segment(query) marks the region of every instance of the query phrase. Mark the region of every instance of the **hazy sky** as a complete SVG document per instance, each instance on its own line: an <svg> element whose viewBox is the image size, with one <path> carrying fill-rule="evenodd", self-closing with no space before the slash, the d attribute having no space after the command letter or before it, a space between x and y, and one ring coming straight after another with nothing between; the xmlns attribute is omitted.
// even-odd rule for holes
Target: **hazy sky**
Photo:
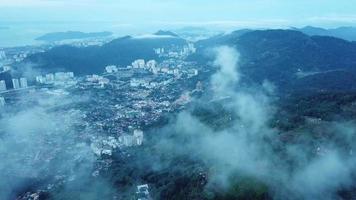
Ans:
<svg viewBox="0 0 356 200"><path fill-rule="evenodd" d="M345 25L352 25L356 24L356 0L243 0L0 0L0 21L107 21L112 22L118 26L136 26L141 24L185 26L186 25L200 25L245 27L247 26L254 27L258 26L262 27L279 26L301 26L309 24L314 25L330 26Z"/></svg>

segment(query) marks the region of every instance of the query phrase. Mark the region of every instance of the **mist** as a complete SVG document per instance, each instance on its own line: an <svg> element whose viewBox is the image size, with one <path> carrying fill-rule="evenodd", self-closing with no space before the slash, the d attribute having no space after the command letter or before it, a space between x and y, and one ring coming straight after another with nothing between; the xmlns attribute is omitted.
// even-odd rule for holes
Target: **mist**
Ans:
<svg viewBox="0 0 356 200"><path fill-rule="evenodd" d="M206 190L227 190L246 177L256 180L267 187L271 198L276 199L337 199L339 190L350 187L354 182L355 161L352 152L355 146L355 123L351 121L346 123L337 121L333 122L323 122L321 126L308 130L314 134L324 133L330 136L329 140L315 139L303 130L297 130L292 133L285 133L270 124L275 118L277 106L275 102L274 94L275 86L267 80L261 85L256 87L247 87L241 84L239 68L239 54L233 47L223 46L213 50L215 57L214 64L217 68L217 72L211 77L212 95L214 100L229 96L228 102L224 101L224 109L231 113L233 125L221 130L216 130L188 111L181 112L174 121L163 129L164 135L168 132L174 133L185 139L177 141L170 136L159 139L157 146L165 151L169 151L189 156L206 164L209 168L208 182L206 186ZM297 139L287 142L282 140L284 134L292 134Z"/></svg>
<svg viewBox="0 0 356 200"><path fill-rule="evenodd" d="M15 199L19 195L23 198L29 198L25 192L46 190L53 191L50 197L53 199L66 199L66 195L73 194L81 195L88 199L99 199L99 191L101 196L105 195L111 188L106 185L107 183L99 178L93 181L92 174L97 158L92 151L88 142L90 138L91 130L84 127L83 113L74 106L78 103L82 103L87 101L87 97L80 97L63 92L56 95L48 93L44 90L25 94L19 97L19 101L17 106L9 106L0 119L0 156L1 160L0 165L0 199Z"/></svg>
<svg viewBox="0 0 356 200"><path fill-rule="evenodd" d="M186 158L199 166L199 176L204 180L200 184L211 199L222 193L242 189L237 186L247 180L253 183L253 189L267 191L266 199L284 200L289 199L325 200L339 199L339 192L355 185L355 165L354 152L356 145L356 123L352 121L322 121L317 124L307 124L302 128L286 132L275 125L279 106L274 93L278 88L267 79L260 85L247 86L243 83L240 63L240 54L233 47L222 46L212 50L214 58L213 66L217 69L206 85L208 95L194 98L191 106L176 114L162 127L150 131L142 147L128 148L118 152L113 151L112 157L106 158L95 155L91 148L92 139L104 131L91 128L85 118L86 113L77 104L86 104L93 96L78 96L64 90L54 91L41 90L24 94L15 106L10 106L1 114L0 123L0 189L0 199L12 199L19 196L27 197L25 192L46 190L51 199L114 199L118 196L131 195L137 185L144 184L151 179L158 181L169 172L180 174L186 165L178 163ZM218 114L207 121L193 111L200 107ZM157 185L169 187L172 182L164 182L151 186L155 192ZM37 74L28 66L27 74ZM291 136L291 140L285 140L285 136Z"/></svg>

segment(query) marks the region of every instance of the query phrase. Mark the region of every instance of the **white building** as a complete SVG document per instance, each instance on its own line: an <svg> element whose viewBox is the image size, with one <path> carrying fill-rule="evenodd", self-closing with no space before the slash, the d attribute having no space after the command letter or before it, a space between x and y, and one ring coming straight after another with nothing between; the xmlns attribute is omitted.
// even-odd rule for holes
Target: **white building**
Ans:
<svg viewBox="0 0 356 200"><path fill-rule="evenodd" d="M156 67L157 66L157 62L154 60L150 60L146 63L146 67L149 69L152 69Z"/></svg>
<svg viewBox="0 0 356 200"><path fill-rule="evenodd" d="M195 53L196 51L196 47L195 49L194 43L189 43L188 46L188 48L191 53Z"/></svg>
<svg viewBox="0 0 356 200"><path fill-rule="evenodd" d="M51 74L46 74L46 82L49 83L54 81L55 80L54 75L55 74L49 73Z"/></svg>
<svg viewBox="0 0 356 200"><path fill-rule="evenodd" d="M149 85L149 82L143 79L136 79L134 78L130 80L130 86L133 87L137 87L142 86Z"/></svg>
<svg viewBox="0 0 356 200"><path fill-rule="evenodd" d="M10 71L11 70L11 66L3 66L3 71Z"/></svg>
<svg viewBox="0 0 356 200"><path fill-rule="evenodd" d="M129 147L134 145L135 143L135 138L131 135L124 135L119 137L119 142L123 144L124 146Z"/></svg>
<svg viewBox="0 0 356 200"><path fill-rule="evenodd" d="M143 59L138 59L137 61L136 59L133 63L132 61L132 67L135 68L145 68L145 60Z"/></svg>
<svg viewBox="0 0 356 200"><path fill-rule="evenodd" d="M68 72L66 73L69 78L74 78L74 72Z"/></svg>
<svg viewBox="0 0 356 200"><path fill-rule="evenodd" d="M118 70L117 66L113 65L108 65L110 66L106 66L105 69L107 73L114 73L118 72Z"/></svg>
<svg viewBox="0 0 356 200"><path fill-rule="evenodd" d="M137 186L137 190L136 195L137 193L137 199L140 200L147 200L151 199L149 191L149 187L148 184L143 184L145 185L139 185Z"/></svg>
<svg viewBox="0 0 356 200"><path fill-rule="evenodd" d="M98 80L98 84L100 84L102 88L106 85L110 83L110 80L106 78L103 77Z"/></svg>
<svg viewBox="0 0 356 200"><path fill-rule="evenodd" d="M90 82L98 82L102 77L98 75L94 74L92 75L87 76L86 80Z"/></svg>
<svg viewBox="0 0 356 200"><path fill-rule="evenodd" d="M13 89L19 89L20 87L19 80L17 79L12 79Z"/></svg>
<svg viewBox="0 0 356 200"><path fill-rule="evenodd" d="M0 97L0 107L1 107L5 106L6 102L5 103L5 98L4 97Z"/></svg>
<svg viewBox="0 0 356 200"><path fill-rule="evenodd" d="M135 129L137 130L134 130L133 135L126 134L119 137L118 139L119 143L120 143L127 147L136 146L141 146L143 142L144 135L142 130Z"/></svg>
<svg viewBox="0 0 356 200"><path fill-rule="evenodd" d="M169 68L167 67L163 67L163 69L162 67L160 71L163 73L168 73L169 72Z"/></svg>
<svg viewBox="0 0 356 200"><path fill-rule="evenodd" d="M180 74L179 69L174 69L173 72L174 75L177 76Z"/></svg>
<svg viewBox="0 0 356 200"><path fill-rule="evenodd" d="M54 80L59 81L63 81L68 79L70 77L66 74L68 73L62 72L56 72L54 75Z"/></svg>
<svg viewBox="0 0 356 200"><path fill-rule="evenodd" d="M159 55L164 54L165 50L164 48L156 48L158 49L154 49L155 53Z"/></svg>
<svg viewBox="0 0 356 200"><path fill-rule="evenodd" d="M159 70L159 69L155 67L156 68L152 68L151 71L153 74L158 74Z"/></svg>
<svg viewBox="0 0 356 200"><path fill-rule="evenodd" d="M190 69L189 72L190 75L193 76L197 76L199 73L200 72L196 69Z"/></svg>
<svg viewBox="0 0 356 200"><path fill-rule="evenodd" d="M20 87L23 88L27 88L28 87L28 83L26 78L20 78Z"/></svg>
<svg viewBox="0 0 356 200"><path fill-rule="evenodd" d="M159 84L160 83L154 82L150 82L150 86L153 87L157 87Z"/></svg>
<svg viewBox="0 0 356 200"><path fill-rule="evenodd" d="M44 84L46 82L46 78L42 76L36 76L36 81L37 83Z"/></svg>
<svg viewBox="0 0 356 200"><path fill-rule="evenodd" d="M4 91L7 90L6 83L4 80L1 80L0 83L0 91Z"/></svg>
<svg viewBox="0 0 356 200"><path fill-rule="evenodd" d="M134 130L133 134L135 139L136 145L140 145L138 146L142 145L144 136L143 133L143 131L138 129Z"/></svg>
<svg viewBox="0 0 356 200"><path fill-rule="evenodd" d="M196 77L199 73L200 72L196 69L194 69L194 74Z"/></svg>
<svg viewBox="0 0 356 200"><path fill-rule="evenodd" d="M0 51L0 60L2 60L6 59L6 55L5 51Z"/></svg>
<svg viewBox="0 0 356 200"><path fill-rule="evenodd" d="M166 107L169 107L170 106L170 102L168 101L163 101L161 104Z"/></svg>
<svg viewBox="0 0 356 200"><path fill-rule="evenodd" d="M74 73L72 72L58 72L54 74L54 80L59 81L66 81L72 79L74 77Z"/></svg>

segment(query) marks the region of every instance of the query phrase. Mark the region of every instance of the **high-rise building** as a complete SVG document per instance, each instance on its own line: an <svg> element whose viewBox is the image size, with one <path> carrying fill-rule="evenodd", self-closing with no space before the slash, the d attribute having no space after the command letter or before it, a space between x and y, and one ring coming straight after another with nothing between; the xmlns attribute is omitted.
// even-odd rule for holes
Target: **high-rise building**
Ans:
<svg viewBox="0 0 356 200"><path fill-rule="evenodd" d="M27 79L25 78L20 78L20 84L21 88L27 88L28 86Z"/></svg>
<svg viewBox="0 0 356 200"><path fill-rule="evenodd" d="M48 83L52 83L55 79L54 74L50 73L51 74L46 74L46 82Z"/></svg>
<svg viewBox="0 0 356 200"><path fill-rule="evenodd" d="M54 75L54 79L57 81L62 81L67 79L67 77L65 72L56 72Z"/></svg>
<svg viewBox="0 0 356 200"><path fill-rule="evenodd" d="M155 68L157 66L157 62L154 60L149 60L146 64L147 68L150 69Z"/></svg>
<svg viewBox="0 0 356 200"><path fill-rule="evenodd" d="M135 139L136 145L142 145L144 136L143 133L143 131L141 130L136 129L133 134Z"/></svg>
<svg viewBox="0 0 356 200"><path fill-rule="evenodd" d="M108 65L110 66L106 66L105 69L107 73L114 73L118 71L118 70L117 66L113 65Z"/></svg>
<svg viewBox="0 0 356 200"><path fill-rule="evenodd" d="M180 73L179 74L179 69L174 69L173 72L174 75L178 76Z"/></svg>
<svg viewBox="0 0 356 200"><path fill-rule="evenodd" d="M192 76L197 76L199 73L200 72L196 69L190 69L189 71Z"/></svg>
<svg viewBox="0 0 356 200"><path fill-rule="evenodd" d="M145 66L145 60L143 59L137 59L139 60L135 60L132 64L132 67L135 68L144 68Z"/></svg>
<svg viewBox="0 0 356 200"><path fill-rule="evenodd" d="M5 105L6 103L4 97L0 97L0 107L6 106Z"/></svg>
<svg viewBox="0 0 356 200"><path fill-rule="evenodd" d="M136 195L138 200L145 200L152 199L150 195L149 188L148 184L143 184L145 185L139 185L137 186L137 190Z"/></svg>
<svg viewBox="0 0 356 200"><path fill-rule="evenodd" d="M4 80L1 80L0 83L0 91L4 91L7 90L6 83Z"/></svg>
<svg viewBox="0 0 356 200"><path fill-rule="evenodd" d="M20 87L19 80L17 79L12 79L13 87L15 89L19 89Z"/></svg>
<svg viewBox="0 0 356 200"><path fill-rule="evenodd" d="M6 53L4 51L0 51L0 57L1 61L2 59L6 59Z"/></svg>
<svg viewBox="0 0 356 200"><path fill-rule="evenodd" d="M129 147L134 145L135 143L135 138L131 135L124 135L119 137L119 141L123 143L122 144L125 146L128 146Z"/></svg>
<svg viewBox="0 0 356 200"><path fill-rule="evenodd" d="M36 76L36 82L42 84L46 82L46 78L41 75L40 76Z"/></svg>
<svg viewBox="0 0 356 200"><path fill-rule="evenodd" d="M74 73L72 72L68 72L66 73L69 78L74 78Z"/></svg>
<svg viewBox="0 0 356 200"><path fill-rule="evenodd" d="M196 68L194 71L194 75L196 76L200 73L199 72Z"/></svg>

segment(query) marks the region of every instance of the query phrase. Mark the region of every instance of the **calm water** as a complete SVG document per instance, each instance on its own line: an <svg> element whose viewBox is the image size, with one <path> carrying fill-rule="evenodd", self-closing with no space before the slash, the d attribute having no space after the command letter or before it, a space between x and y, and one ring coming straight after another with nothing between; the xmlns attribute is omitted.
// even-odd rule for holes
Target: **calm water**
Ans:
<svg viewBox="0 0 356 200"><path fill-rule="evenodd" d="M10 47L27 45L31 45L42 44L34 39L38 37L47 33L53 32L74 31L93 32L110 31L116 34L114 35L119 35L138 34L145 31L154 31L145 29L144 26L134 26L126 24L122 24L110 22L57 22L53 23L49 22L0 22L0 47Z"/></svg>

